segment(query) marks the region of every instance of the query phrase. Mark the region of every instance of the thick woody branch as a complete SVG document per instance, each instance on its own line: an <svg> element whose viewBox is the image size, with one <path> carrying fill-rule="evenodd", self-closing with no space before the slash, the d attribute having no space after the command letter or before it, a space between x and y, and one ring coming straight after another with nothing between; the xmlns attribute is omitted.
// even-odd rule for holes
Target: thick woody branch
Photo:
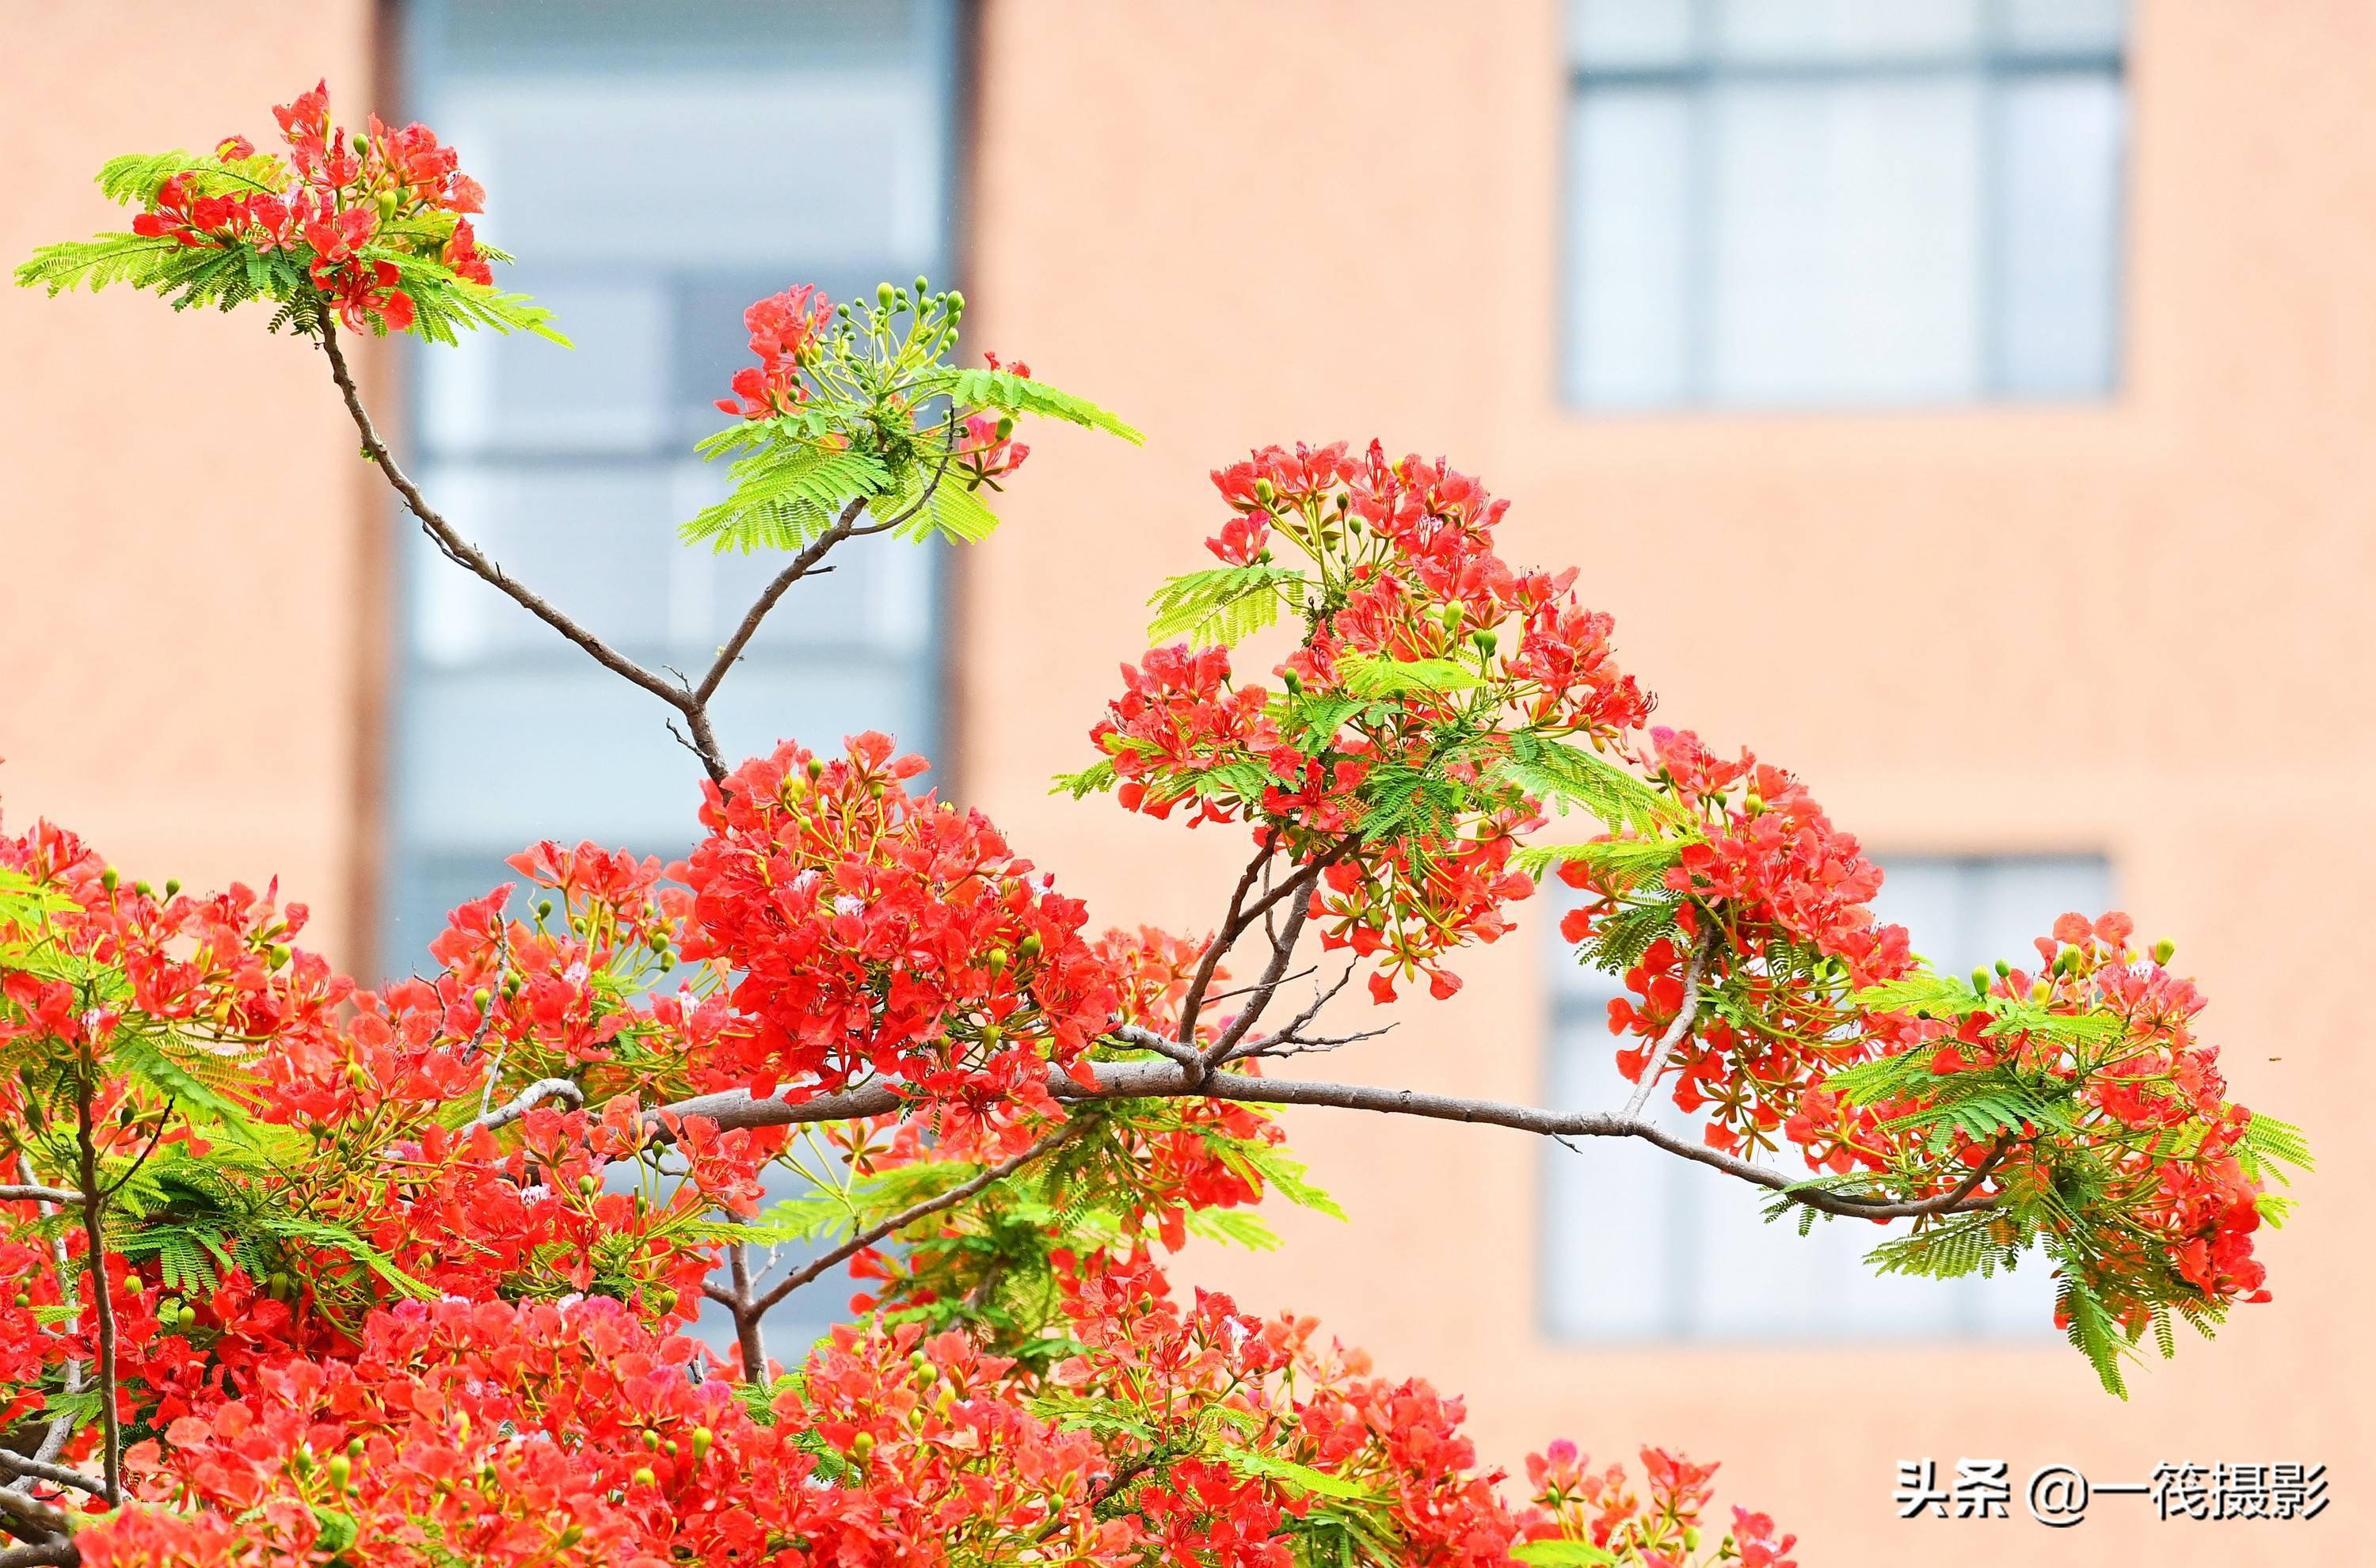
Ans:
<svg viewBox="0 0 2376 1568"><path fill-rule="evenodd" d="M13 1529L40 1531L63 1535L70 1528L71 1517L65 1510L11 1490L0 1490L0 1519Z"/></svg>
<svg viewBox="0 0 2376 1568"><path fill-rule="evenodd" d="M466 1134L475 1129L499 1129L519 1120L537 1105L548 1099L562 1099L574 1108L582 1105L584 1097L578 1086L567 1079L547 1078L531 1083L511 1101L464 1124L458 1131Z"/></svg>
<svg viewBox="0 0 2376 1568"><path fill-rule="evenodd" d="M1862 1218L1887 1219L1993 1206L1993 1199L1973 1199L1979 1182L1968 1179L1957 1190L1927 1199L1893 1200L1832 1191L1796 1181L1781 1171L1705 1147L1644 1121L1608 1111L1576 1112L1384 1087L1258 1077L1216 1070L1197 1079L1194 1064L1165 1061L1093 1063L1096 1087L1087 1089L1063 1072L1051 1071L1046 1087L1059 1100L1202 1096L1247 1103L1328 1107L1503 1127L1552 1138L1633 1137L1828 1214ZM696 1097L653 1114L707 1117L723 1128L802 1124L879 1115L897 1111L906 1102L890 1086L878 1084L796 1103L778 1099L754 1099L742 1090Z"/></svg>
<svg viewBox="0 0 2376 1568"><path fill-rule="evenodd" d="M0 1568L73 1568L81 1562L79 1550L69 1538L0 1550Z"/></svg>
<svg viewBox="0 0 2376 1568"><path fill-rule="evenodd" d="M104 1496L103 1483L70 1467L23 1455L5 1448L0 1448L0 1467L26 1481L42 1481L59 1487L77 1490L96 1497Z"/></svg>
<svg viewBox="0 0 2376 1568"><path fill-rule="evenodd" d="M0 1202L39 1202L71 1207L79 1206L83 1201L82 1194L43 1185L20 1183L17 1184L0 1184Z"/></svg>

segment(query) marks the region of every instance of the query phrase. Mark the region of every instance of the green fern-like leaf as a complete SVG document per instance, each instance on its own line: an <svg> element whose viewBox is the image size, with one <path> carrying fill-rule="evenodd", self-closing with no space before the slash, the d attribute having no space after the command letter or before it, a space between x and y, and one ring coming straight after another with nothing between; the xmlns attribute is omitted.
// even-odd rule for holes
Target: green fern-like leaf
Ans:
<svg viewBox="0 0 2376 1568"><path fill-rule="evenodd" d="M889 472L879 459L860 451L826 448L798 440L779 440L732 464L733 491L721 502L706 508L681 528L681 536L688 542L707 541L716 549L797 551L811 543L830 526L851 499L881 497L890 483Z"/></svg>
<svg viewBox="0 0 2376 1568"><path fill-rule="evenodd" d="M1185 634L1193 646L1230 646L1276 624L1283 603L1300 605L1306 579L1301 573L1284 567L1260 564L1207 569L1170 578L1147 602L1157 612L1146 632L1150 643L1160 644Z"/></svg>
<svg viewBox="0 0 2376 1568"><path fill-rule="evenodd" d="M1348 655L1337 660L1337 672L1347 692L1372 700L1411 695L1450 695L1479 686L1485 680L1479 672L1452 659L1433 659L1401 660L1367 655Z"/></svg>
<svg viewBox="0 0 2376 1568"><path fill-rule="evenodd" d="M912 482L901 486L877 508L886 518L906 517L896 531L896 537L914 540L937 535L956 543L977 543L988 539L1001 521L982 498L980 489L958 481L955 477L919 473Z"/></svg>
<svg viewBox="0 0 2376 1568"><path fill-rule="evenodd" d="M1056 775L1049 793L1066 793L1077 801L1094 793L1100 793L1113 788L1117 781L1117 774L1111 759L1104 759L1077 773Z"/></svg>
<svg viewBox="0 0 2376 1568"><path fill-rule="evenodd" d="M1013 414L1054 418L1120 437L1135 445L1144 445L1143 434L1096 404L1034 379L1018 376L1008 371L976 368L951 368L931 378L925 390L947 395L962 407L989 407Z"/></svg>
<svg viewBox="0 0 2376 1568"><path fill-rule="evenodd" d="M1538 879L1561 865L1579 862L1589 866L1599 885L1620 894L1661 879L1667 870L1679 863L1685 840L1659 838L1614 838L1578 844L1530 846L1516 850L1511 859L1514 869Z"/></svg>
<svg viewBox="0 0 2376 1568"><path fill-rule="evenodd" d="M1511 736L1509 755L1496 767L1499 775L1562 811L1571 805L1580 807L1610 827L1654 833L1681 826L1686 818L1679 806L1633 773L1590 751L1522 731Z"/></svg>

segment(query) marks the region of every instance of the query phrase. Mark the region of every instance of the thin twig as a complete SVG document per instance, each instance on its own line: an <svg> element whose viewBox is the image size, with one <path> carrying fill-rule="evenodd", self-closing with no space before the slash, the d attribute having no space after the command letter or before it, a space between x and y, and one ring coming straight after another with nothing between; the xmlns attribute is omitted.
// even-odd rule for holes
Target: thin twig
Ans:
<svg viewBox="0 0 2376 1568"><path fill-rule="evenodd" d="M84 1196L80 1206L89 1250L87 1260L99 1335L98 1377L103 1431L104 1499L112 1505L121 1504L121 1419L118 1408L116 1325L105 1265L106 1254L101 1219L90 1083L83 1079L77 1087L79 1179Z"/></svg>
<svg viewBox="0 0 2376 1568"><path fill-rule="evenodd" d="M1687 965L1683 993L1677 1015L1660 1037L1622 1113L1628 1119L1639 1118L1675 1049L1695 1026L1699 1006L1700 992L1717 938L1713 922Z"/></svg>
<svg viewBox="0 0 2376 1568"><path fill-rule="evenodd" d="M1250 860L1234 888L1221 925L1205 950L1181 1005L1177 1038L1182 1044L1194 1045L1195 1028L1204 1000L1222 957L1244 928L1240 922L1247 897L1271 858L1277 852L1278 839L1275 835L1269 837Z"/></svg>
<svg viewBox="0 0 2376 1568"><path fill-rule="evenodd" d="M1310 899L1299 898L1288 906L1281 928L1272 938L1272 956L1246 1005L1225 1026L1212 1044L1202 1051L1198 1060L1199 1071L1207 1071L1229 1060L1259 1019L1275 995L1293 957L1295 944L1309 914ZM1321 862L1314 862L1294 879L1310 883L1319 876Z"/></svg>
<svg viewBox="0 0 2376 1568"><path fill-rule="evenodd" d="M377 466L442 552L506 595L614 673L691 716L697 707L688 692L614 649L599 636L535 592L515 580L430 505L418 487L400 467L374 427L339 345L335 326L326 315L319 323L320 340L343 400L361 438L364 455Z"/></svg>
<svg viewBox="0 0 2376 1568"><path fill-rule="evenodd" d="M756 1313L765 1313L791 1293L858 1253L914 1223L958 1204L1053 1151L1082 1128L1085 1120L1075 1117L1022 1152L985 1170L962 1183L918 1203L853 1235L850 1239L794 1271L750 1303Z"/></svg>
<svg viewBox="0 0 2376 1568"><path fill-rule="evenodd" d="M699 683L692 688L695 703L705 705L719 688L771 610L791 586L816 569L826 554L852 533L868 498L853 497L843 508L834 524L796 555L763 589Z"/></svg>

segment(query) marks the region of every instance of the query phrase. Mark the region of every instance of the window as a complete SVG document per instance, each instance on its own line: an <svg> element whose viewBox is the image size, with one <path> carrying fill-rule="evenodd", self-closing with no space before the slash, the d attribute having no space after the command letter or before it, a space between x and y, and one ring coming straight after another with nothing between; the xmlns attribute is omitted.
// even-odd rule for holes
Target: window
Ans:
<svg viewBox="0 0 2376 1568"><path fill-rule="evenodd" d="M2118 379L2118 280L2125 115L2123 0L1571 0L1565 377L1570 400L1591 408L1883 404L2105 395Z"/></svg>
<svg viewBox="0 0 2376 1568"><path fill-rule="evenodd" d="M501 281L552 306L576 348L489 338L417 353L414 458L425 492L493 557L641 663L699 671L781 562L681 545L675 527L722 493L723 467L701 464L690 446L725 420L710 404L747 357L742 307L797 281L818 281L838 299L948 267L955 25L951 0L731 0L675 5L610 0L422 0L406 9L411 113L434 125L493 194L482 237L523 258ZM673 858L692 842L700 768L667 731L668 709L610 674L487 586L442 561L402 516L404 590L385 961L395 973L418 968L450 908L513 877L502 859L541 837L600 842ZM824 750L870 727L930 754L936 730L936 557L924 548L856 550L785 599L719 694L715 722L729 755L755 754L790 737ZM848 1291L826 1278L770 1315L769 1350L788 1359ZM733 1342L723 1311L706 1305L698 1332L719 1348ZM768 1180L772 1198L801 1185L778 1171Z"/></svg>
<svg viewBox="0 0 2376 1568"><path fill-rule="evenodd" d="M1764 1223L1758 1196L1734 1178L1619 1140L1582 1140L1577 1151L1546 1147L1541 1289L1547 1330L1565 1338L1809 1339L1930 1336L2022 1336L2049 1330L2052 1295L2049 1270L2031 1256L2012 1277L1944 1281L1873 1275L1862 1257L1888 1231L1862 1221L1819 1223L1803 1238L1790 1222ZM2109 866L2097 857L1891 858L1877 912L1909 930L1915 946L1946 974L1965 973L2002 957L2020 962L2060 913L2075 909L2092 915L2110 907ZM1579 967L1562 944L1554 952L1555 1020L1548 1087L1550 1103L1565 1110L1617 1109L1632 1090L1616 1070L1605 1004L1620 990L1614 979ZM1660 1125L1696 1139L1700 1124L1661 1094L1653 1101ZM1787 1154L1777 1169L1802 1171L1804 1163Z"/></svg>
<svg viewBox="0 0 2376 1568"><path fill-rule="evenodd" d="M742 308L796 281L818 280L838 297L946 268L953 20L945 3L633 5L622 0L434 0L409 8L411 109L461 151L465 167L495 192L483 237L523 258L502 280L553 306L576 349L493 337L418 352L414 456L426 493L497 561L642 663L700 670L781 561L683 546L676 525L722 493L723 468L695 459L691 443L724 422L712 404L746 355ZM386 961L398 972L414 968L451 907L509 877L501 858L541 837L579 838L674 856L692 840L699 769L666 731L667 709L605 671L483 583L443 562L401 516L406 543ZM827 750L846 732L873 727L929 754L936 735L935 565L930 550L856 550L781 604L719 695L717 723L729 754L752 755L788 737Z"/></svg>

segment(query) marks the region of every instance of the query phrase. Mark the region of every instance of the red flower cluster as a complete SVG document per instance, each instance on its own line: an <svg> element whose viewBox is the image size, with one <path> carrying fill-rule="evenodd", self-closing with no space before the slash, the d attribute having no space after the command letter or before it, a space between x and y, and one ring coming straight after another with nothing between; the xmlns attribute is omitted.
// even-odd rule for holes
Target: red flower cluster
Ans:
<svg viewBox="0 0 2376 1568"><path fill-rule="evenodd" d="M1510 927L1503 906L1532 892L1533 881L1508 867L1516 837L1539 824L1539 801L1499 773L1517 734L1610 743L1645 718L1649 702L1610 655L1610 618L1578 606L1573 574L1517 574L1492 553L1492 530L1506 508L1472 478L1412 456L1390 464L1376 443L1358 459L1341 444L1265 449L1211 477L1234 515L1206 545L1227 565L1270 572L1274 540L1285 540L1320 569L1317 585L1293 579L1305 624L1301 642L1275 669L1283 691L1234 683L1226 649L1158 648L1123 671L1126 689L1090 735L1111 760L1124 806L1159 816L1187 800L1198 823L1246 816L1301 861L1326 861L1310 908L1327 944L1378 961L1369 984L1378 1001L1393 999L1396 980L1425 976L1434 995L1450 995L1460 983L1442 960L1466 943L1492 941ZM1279 591L1267 576L1252 591Z"/></svg>
<svg viewBox="0 0 2376 1568"><path fill-rule="evenodd" d="M406 330L414 321L414 302L400 285L401 270L388 254L434 255L460 279L485 286L493 274L466 214L483 210L484 189L458 170L457 155L419 123L394 129L372 115L367 134L353 137L333 124L326 82L275 109L289 157L260 156L244 136L220 142L212 164L172 173L132 224L136 235L171 238L184 246L310 253L308 274L351 329Z"/></svg>
<svg viewBox="0 0 2376 1568"><path fill-rule="evenodd" d="M1556 1520L1565 1538L1587 1541L1616 1558L1639 1562L1645 1568L1680 1568L1694 1560L1701 1535L1700 1517L1712 1493L1717 1465L1699 1466L1662 1449L1645 1448L1640 1454L1649 1494L1646 1507L1618 1464L1596 1473L1573 1443L1559 1440L1526 1462L1537 1505ZM1785 1555L1796 1544L1794 1535L1776 1536L1772 1518L1735 1506L1733 1528L1716 1550L1715 1561L1741 1562L1743 1568L1796 1568Z"/></svg>
<svg viewBox="0 0 2376 1568"><path fill-rule="evenodd" d="M888 739L872 732L851 739L846 756L829 763L791 743L707 788L701 818L707 831L683 872L695 895L687 954L731 967L737 1018L709 1051L711 1075L798 1100L834 1091L870 1073L923 1096L1044 1108L1049 1067L1077 1069L1116 1004L1115 980L1081 934L1087 910L1011 851L987 818L907 790L923 759L894 756Z"/></svg>
<svg viewBox="0 0 2376 1568"><path fill-rule="evenodd" d="M738 370L730 383L737 398L718 399L715 406L724 412L761 421L791 411L808 398L801 372L819 349L833 322L833 304L822 290L805 283L754 303L743 313L751 350L762 362Z"/></svg>

